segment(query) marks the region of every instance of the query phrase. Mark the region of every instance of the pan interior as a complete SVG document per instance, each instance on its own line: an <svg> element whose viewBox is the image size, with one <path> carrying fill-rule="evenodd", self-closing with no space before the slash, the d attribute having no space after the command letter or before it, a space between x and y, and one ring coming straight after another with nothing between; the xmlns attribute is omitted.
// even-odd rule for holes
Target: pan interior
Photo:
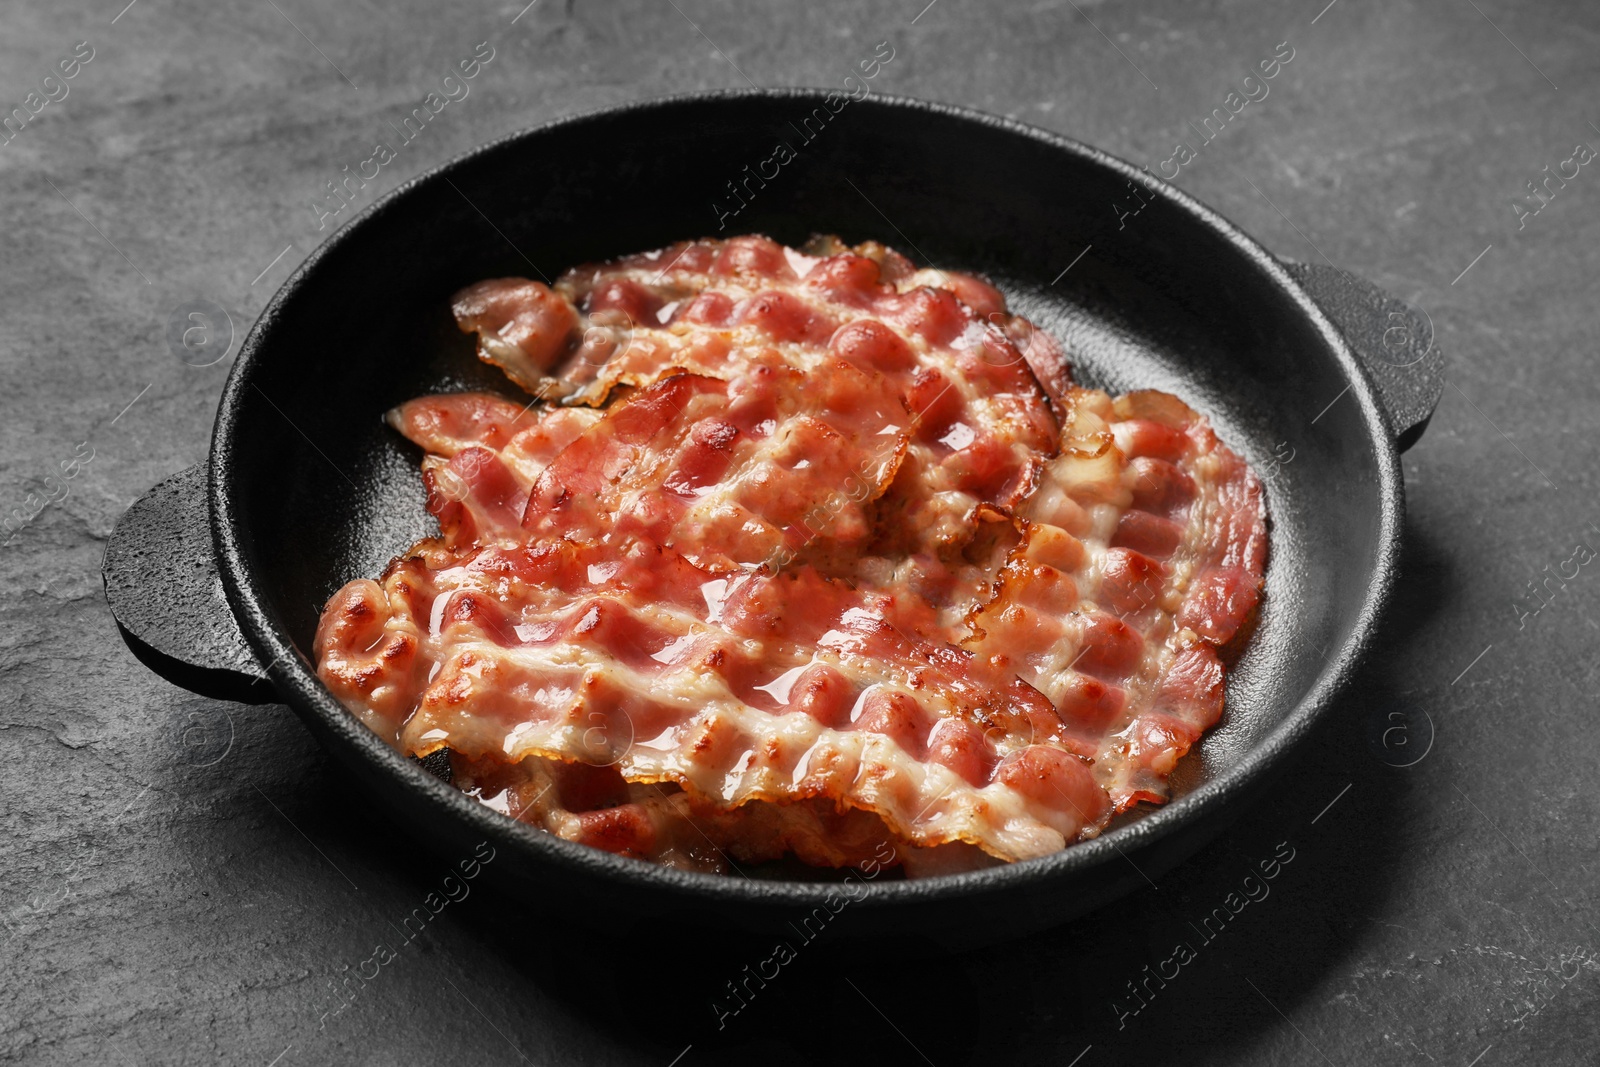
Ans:
<svg viewBox="0 0 1600 1067"><path fill-rule="evenodd" d="M1001 123L905 103L781 94L659 104L570 122L490 147L388 199L322 249L264 318L241 361L236 418L224 422L225 478L244 557L271 614L308 660L319 608L350 578L378 575L390 558L435 529L423 506L417 452L380 421L389 406L428 392L478 387L516 393L455 329L446 304L456 288L504 274L552 278L568 266L694 237L760 232L794 245L816 231L890 243L921 263L988 273L1020 311L1064 341L1081 383L1117 391L1149 387L1173 392L1210 417L1219 434L1264 476L1271 526L1267 589L1258 627L1230 677L1227 716L1172 777L1178 795L1213 780L1235 765L1299 704L1357 628L1381 547L1380 457L1356 402L1342 395L1350 383L1326 341L1253 251L1163 193L1141 185L1103 159Z"/></svg>

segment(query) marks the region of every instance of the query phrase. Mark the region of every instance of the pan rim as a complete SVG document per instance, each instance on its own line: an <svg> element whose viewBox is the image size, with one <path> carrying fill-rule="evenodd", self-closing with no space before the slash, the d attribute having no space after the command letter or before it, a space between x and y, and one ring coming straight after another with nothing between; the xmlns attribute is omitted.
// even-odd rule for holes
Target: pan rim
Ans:
<svg viewBox="0 0 1600 1067"><path fill-rule="evenodd" d="M419 790L457 821L546 865L634 887L714 902L808 907L822 904L838 883L743 879L664 868L567 841L504 816L431 776L389 746L345 709L321 682L271 607L271 596L249 559L250 536L227 488L233 477L233 441L246 393L287 304L314 279L320 265L421 187L450 178L507 146L572 126L633 114L758 101L820 101L833 90L814 88L702 90L587 110L497 138L414 176L368 205L315 248L271 297L242 344L221 395L208 460L208 500L218 568L231 609L283 701L349 746L353 755L401 788ZM870 908L957 899L1054 882L1147 849L1204 816L1281 765L1347 686L1369 647L1396 577L1404 511L1403 479L1392 426L1368 373L1338 329L1277 258L1232 223L1179 188L1117 157L1064 135L961 105L889 94L873 94L858 106L913 110L1007 132L1140 183L1154 183L1163 196L1226 243L1293 301L1323 341L1361 414L1378 475L1378 541L1365 599L1345 642L1318 678L1272 730L1215 779L1126 825L1046 856L993 868L915 880L867 881L858 905Z"/></svg>

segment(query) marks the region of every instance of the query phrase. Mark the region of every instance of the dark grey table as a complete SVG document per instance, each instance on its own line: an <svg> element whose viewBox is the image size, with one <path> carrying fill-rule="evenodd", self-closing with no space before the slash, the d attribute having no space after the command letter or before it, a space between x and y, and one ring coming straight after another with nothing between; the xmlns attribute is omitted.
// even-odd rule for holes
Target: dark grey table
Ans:
<svg viewBox="0 0 1600 1067"><path fill-rule="evenodd" d="M1593 1063L1600 1038L1600 934L1594 912L1600 772L1594 726L1600 581L1595 432L1599 166L1563 162L1600 141L1600 9L1502 0L1103 3L738 5L710 0L507 3L71 0L8 5L0 19L0 109L20 108L0 149L0 406L1 601L0 1057L54 1063L918 1063L1456 1064ZM373 196L483 140L596 106L702 87L838 85L883 40L895 50L873 90L965 103L1054 129L1154 168L1283 41L1294 51L1284 71L1176 179L1287 258L1331 260L1427 310L1450 357L1449 384L1431 429L1404 461L1409 497L1404 581L1364 680L1264 804L1158 886L1027 943L956 957L901 959L917 946L815 944L720 1030L711 1005L758 950L708 934L703 945L637 932L625 958L602 935L627 927L625 915L552 915L481 892L450 906L369 983L350 976L445 874L351 789L283 708L226 705L174 690L126 652L103 602L98 565L112 522L146 487L202 458L229 360L186 366L166 342L172 312L204 299L228 309L237 340L296 263ZM481 41L496 51L485 71L337 217L319 218L326 190ZM1292 856L1262 894L1245 876L1273 854ZM1525 183L1578 168L1542 205Z"/></svg>

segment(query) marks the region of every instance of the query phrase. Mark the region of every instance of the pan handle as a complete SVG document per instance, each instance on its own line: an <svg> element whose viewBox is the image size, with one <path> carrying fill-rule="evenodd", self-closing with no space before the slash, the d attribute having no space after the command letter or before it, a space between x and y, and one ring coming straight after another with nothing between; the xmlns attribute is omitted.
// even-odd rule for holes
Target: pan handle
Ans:
<svg viewBox="0 0 1600 1067"><path fill-rule="evenodd" d="M240 631L225 595L217 569L210 527L206 467L202 463L167 478L134 503L116 522L103 559L102 572L107 600L125 642L139 660L172 683L200 695L252 704L277 702L279 698Z"/></svg>
<svg viewBox="0 0 1600 1067"><path fill-rule="evenodd" d="M1398 450L1405 451L1415 444L1427 426L1442 393L1444 358L1435 342L1433 326L1427 314L1390 295L1364 279L1343 270L1322 264L1287 262L1284 266L1335 324L1365 366L1390 417Z"/></svg>

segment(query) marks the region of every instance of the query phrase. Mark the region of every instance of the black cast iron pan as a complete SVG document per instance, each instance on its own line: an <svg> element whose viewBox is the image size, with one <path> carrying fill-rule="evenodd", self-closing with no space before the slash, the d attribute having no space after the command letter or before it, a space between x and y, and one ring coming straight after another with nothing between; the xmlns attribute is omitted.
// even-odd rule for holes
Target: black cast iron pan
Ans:
<svg viewBox="0 0 1600 1067"><path fill-rule="evenodd" d="M554 276L568 266L690 238L758 231L795 245L815 231L886 242L925 264L988 272L1022 312L1066 343L1079 381L1117 391L1150 386L1181 395L1265 476L1271 531L1267 586L1258 628L1230 678L1226 719L1179 767L1172 803L1046 859L920 882L881 877L855 890L835 929L961 932L964 939L995 939L1062 922L1163 873L1215 835L1281 764L1352 676L1394 582L1404 506L1398 453L1418 438L1441 392L1441 362L1427 321L1366 283L1331 266L1284 263L1182 192L1096 150L1013 122L949 106L878 97L852 102L814 90L704 94L613 109L510 136L417 179L377 202L321 246L276 295L243 345L220 404L209 463L176 474L135 504L117 525L103 563L108 599L131 649L160 674L195 692L253 703L285 702L419 841L455 858L487 837L498 851L492 873L533 907L606 906L608 914L701 916L761 928L825 906L834 886L787 877L715 877L671 871L555 839L486 809L393 751L346 712L317 680L308 653L321 604L349 578L373 575L430 528L413 449L379 420L386 408L429 391L507 386L455 329L446 303L456 289L488 276Z"/></svg>

